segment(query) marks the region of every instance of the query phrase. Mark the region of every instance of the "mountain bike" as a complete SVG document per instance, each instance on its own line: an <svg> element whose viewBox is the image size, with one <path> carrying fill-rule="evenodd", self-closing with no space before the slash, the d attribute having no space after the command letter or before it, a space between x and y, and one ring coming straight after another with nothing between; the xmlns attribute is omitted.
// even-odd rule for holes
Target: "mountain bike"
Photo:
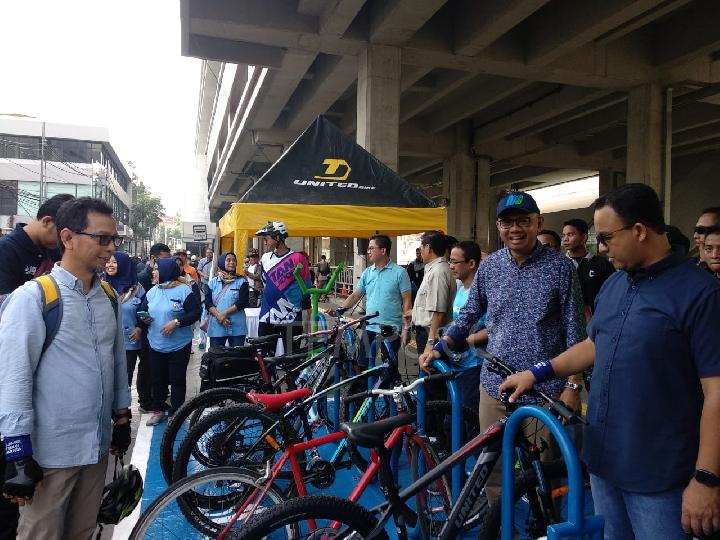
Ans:
<svg viewBox="0 0 720 540"><path fill-rule="evenodd" d="M370 510L373 519L368 521L368 511L358 505L349 504L347 500L325 496L302 497L282 503L254 516L246 522L244 527L233 534L234 539L250 540L305 537L387 539L385 527L392 517L398 538L404 540L408 538L408 526L413 526L417 519L430 525L421 528L424 538L435 537L432 522L442 522L442 526L436 536L442 540L455 540L477 509L490 473L500 456L505 425L508 417L517 406L505 401L508 415L499 420L406 488L400 490L392 475L389 456L384 449L385 436L413 420L405 416L392 417L370 424L343 423L341 427L351 443L374 449L379 453L382 473L381 478L388 501ZM551 481L564 476L564 465L561 460L543 465L540 460L540 448L532 441L519 435L515 447L518 464L515 497L526 496L530 502L531 530L525 531L534 536L542 535L549 524L560 520L552 499ZM450 471L454 465L473 455L478 456L475 465L458 499L447 514L445 509L435 507L432 501L422 501L427 488ZM548 406L554 413L571 422L583 421L561 402L536 389L531 395ZM499 533L499 521L495 524L489 522L490 513L486 507L479 538L497 538ZM488 367L505 377L516 370L495 357L487 357ZM410 510L406 503L413 498L417 501L417 511Z"/></svg>

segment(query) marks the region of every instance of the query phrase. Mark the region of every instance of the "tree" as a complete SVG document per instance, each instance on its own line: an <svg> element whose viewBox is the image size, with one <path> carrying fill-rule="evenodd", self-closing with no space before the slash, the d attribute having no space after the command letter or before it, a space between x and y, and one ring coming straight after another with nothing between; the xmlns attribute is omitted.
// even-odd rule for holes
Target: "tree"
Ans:
<svg viewBox="0 0 720 540"><path fill-rule="evenodd" d="M133 189L132 198L132 208L130 214L130 224L134 233L135 249L135 253L138 254L138 240L142 241L142 247L151 239L160 222L160 217L164 210L162 202L160 198L153 195L147 187L140 181L134 172L132 178Z"/></svg>

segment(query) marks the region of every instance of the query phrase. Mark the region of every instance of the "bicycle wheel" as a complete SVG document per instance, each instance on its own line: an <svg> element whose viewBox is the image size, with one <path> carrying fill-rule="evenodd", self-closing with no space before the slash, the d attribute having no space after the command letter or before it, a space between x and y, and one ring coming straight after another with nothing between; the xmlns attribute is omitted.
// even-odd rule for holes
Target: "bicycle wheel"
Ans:
<svg viewBox="0 0 720 540"><path fill-rule="evenodd" d="M501 505L498 503L491 506L487 512L478 534L478 540L496 540L500 538L501 532ZM515 502L519 501L522 497L536 490L538 486L537 477L532 469L522 473L516 474L514 490L514 498ZM531 511L522 529L518 529L516 533L526 537L537 538L545 535L548 524L543 516L534 516ZM542 468L546 482L550 485L559 481L567 476L565 462L561 459L542 464Z"/></svg>
<svg viewBox="0 0 720 540"><path fill-rule="evenodd" d="M259 497L262 485L252 473L233 467L223 467L201 472L186 478L166 489L142 514L131 533L130 539L198 538L197 531L207 538L215 538L229 522L241 504L248 502L247 509L252 508ZM189 494L199 492L221 497L229 502L223 507L217 507L210 511L199 509L193 505L188 504ZM285 501L283 494L273 486L269 486L255 509L256 516ZM246 520L242 512L233 529L243 526ZM189 528L188 523L195 529Z"/></svg>
<svg viewBox="0 0 720 540"><path fill-rule="evenodd" d="M418 523L422 539L429 539L437 536L447 520L452 508L452 498L448 475L444 475L427 486L415 496L416 511L418 515ZM406 450L409 454L410 469L413 483L437 465L440 461L428 440L416 434L406 442Z"/></svg>
<svg viewBox="0 0 720 540"><path fill-rule="evenodd" d="M223 387L206 390L183 404L175 413L164 431L160 447L160 463L163 476L168 485L172 483L172 472L175 453L180 445L179 434L184 436L186 431L190 428L205 414L210 410L217 407L223 407L233 403L244 403L247 388L240 388Z"/></svg>
<svg viewBox="0 0 720 540"><path fill-rule="evenodd" d="M425 409L425 434L429 439L435 451L441 460L452 454L450 433L451 425L452 405L447 401L433 401L426 402ZM462 425L463 431L461 442L463 444L471 440L480 433L479 418L477 412L467 407L463 406L461 410Z"/></svg>
<svg viewBox="0 0 720 540"><path fill-rule="evenodd" d="M355 540L362 540L375 528L377 521L370 512L357 504L342 498L327 496L308 496L287 501L248 520L243 528L226 537L235 540L260 540L301 539L314 540L340 538ZM314 520L316 527L312 530L308 520ZM388 536L384 532L377 538L387 540Z"/></svg>

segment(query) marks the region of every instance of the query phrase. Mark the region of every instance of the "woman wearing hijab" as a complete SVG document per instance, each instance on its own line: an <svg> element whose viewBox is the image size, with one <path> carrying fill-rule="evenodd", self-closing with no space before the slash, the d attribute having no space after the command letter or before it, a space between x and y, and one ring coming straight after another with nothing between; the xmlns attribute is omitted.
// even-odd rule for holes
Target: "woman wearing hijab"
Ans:
<svg viewBox="0 0 720 540"><path fill-rule="evenodd" d="M248 306L249 298L249 289L247 281L244 277L236 274L237 266L237 259L234 253L228 252L221 255L218 260L218 273L205 286L205 307L208 313L207 333L210 338L210 348L228 345L232 347L244 345L247 329L244 309Z"/></svg>
<svg viewBox="0 0 720 540"><path fill-rule="evenodd" d="M103 279L109 283L115 289L122 311L125 334L125 346L127 363L128 385L131 386L136 363L138 363L137 388L140 408L146 410L150 410L151 402L151 380L147 348L142 348L142 335L143 331L137 317L137 312L145 295L145 290L138 282L136 267L132 260L127 253L115 251L106 265L106 269Z"/></svg>
<svg viewBox="0 0 720 540"><path fill-rule="evenodd" d="M150 345L150 360L152 376L152 414L146 425L153 426L159 424L164 418L165 401L168 393L168 383L171 387L170 398L170 408L168 412L170 416L184 403L186 390L186 373L191 351L194 324L200 317L200 305L190 287L180 280L181 270L173 258L161 258L156 260L152 281L157 284L148 291L141 310L148 312L150 318L140 319L149 325L148 337Z"/></svg>

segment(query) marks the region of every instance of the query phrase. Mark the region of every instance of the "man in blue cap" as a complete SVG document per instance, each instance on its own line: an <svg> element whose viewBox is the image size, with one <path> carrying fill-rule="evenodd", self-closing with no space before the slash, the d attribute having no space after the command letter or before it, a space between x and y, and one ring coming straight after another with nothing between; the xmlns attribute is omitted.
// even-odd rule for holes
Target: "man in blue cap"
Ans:
<svg viewBox="0 0 720 540"><path fill-rule="evenodd" d="M510 192L498 202L496 225L505 247L496 251L483 261L477 272L465 306L429 355L439 359L451 349L462 349L467 337L482 315L487 312L488 352L510 363L520 371L540 362L546 361L584 339L586 335L582 297L577 276L571 260L560 253L541 244L537 239L538 231L543 228L543 218L533 196L523 192ZM505 414L505 408L498 398L502 378L484 365L481 374L480 403L480 428L485 429ZM551 395L558 396L572 408L579 408L580 385L567 379L559 379L538 387ZM488 481L488 494L491 501L496 500L500 481L500 467L496 466ZM423 355L420 359L421 364L430 360Z"/></svg>

